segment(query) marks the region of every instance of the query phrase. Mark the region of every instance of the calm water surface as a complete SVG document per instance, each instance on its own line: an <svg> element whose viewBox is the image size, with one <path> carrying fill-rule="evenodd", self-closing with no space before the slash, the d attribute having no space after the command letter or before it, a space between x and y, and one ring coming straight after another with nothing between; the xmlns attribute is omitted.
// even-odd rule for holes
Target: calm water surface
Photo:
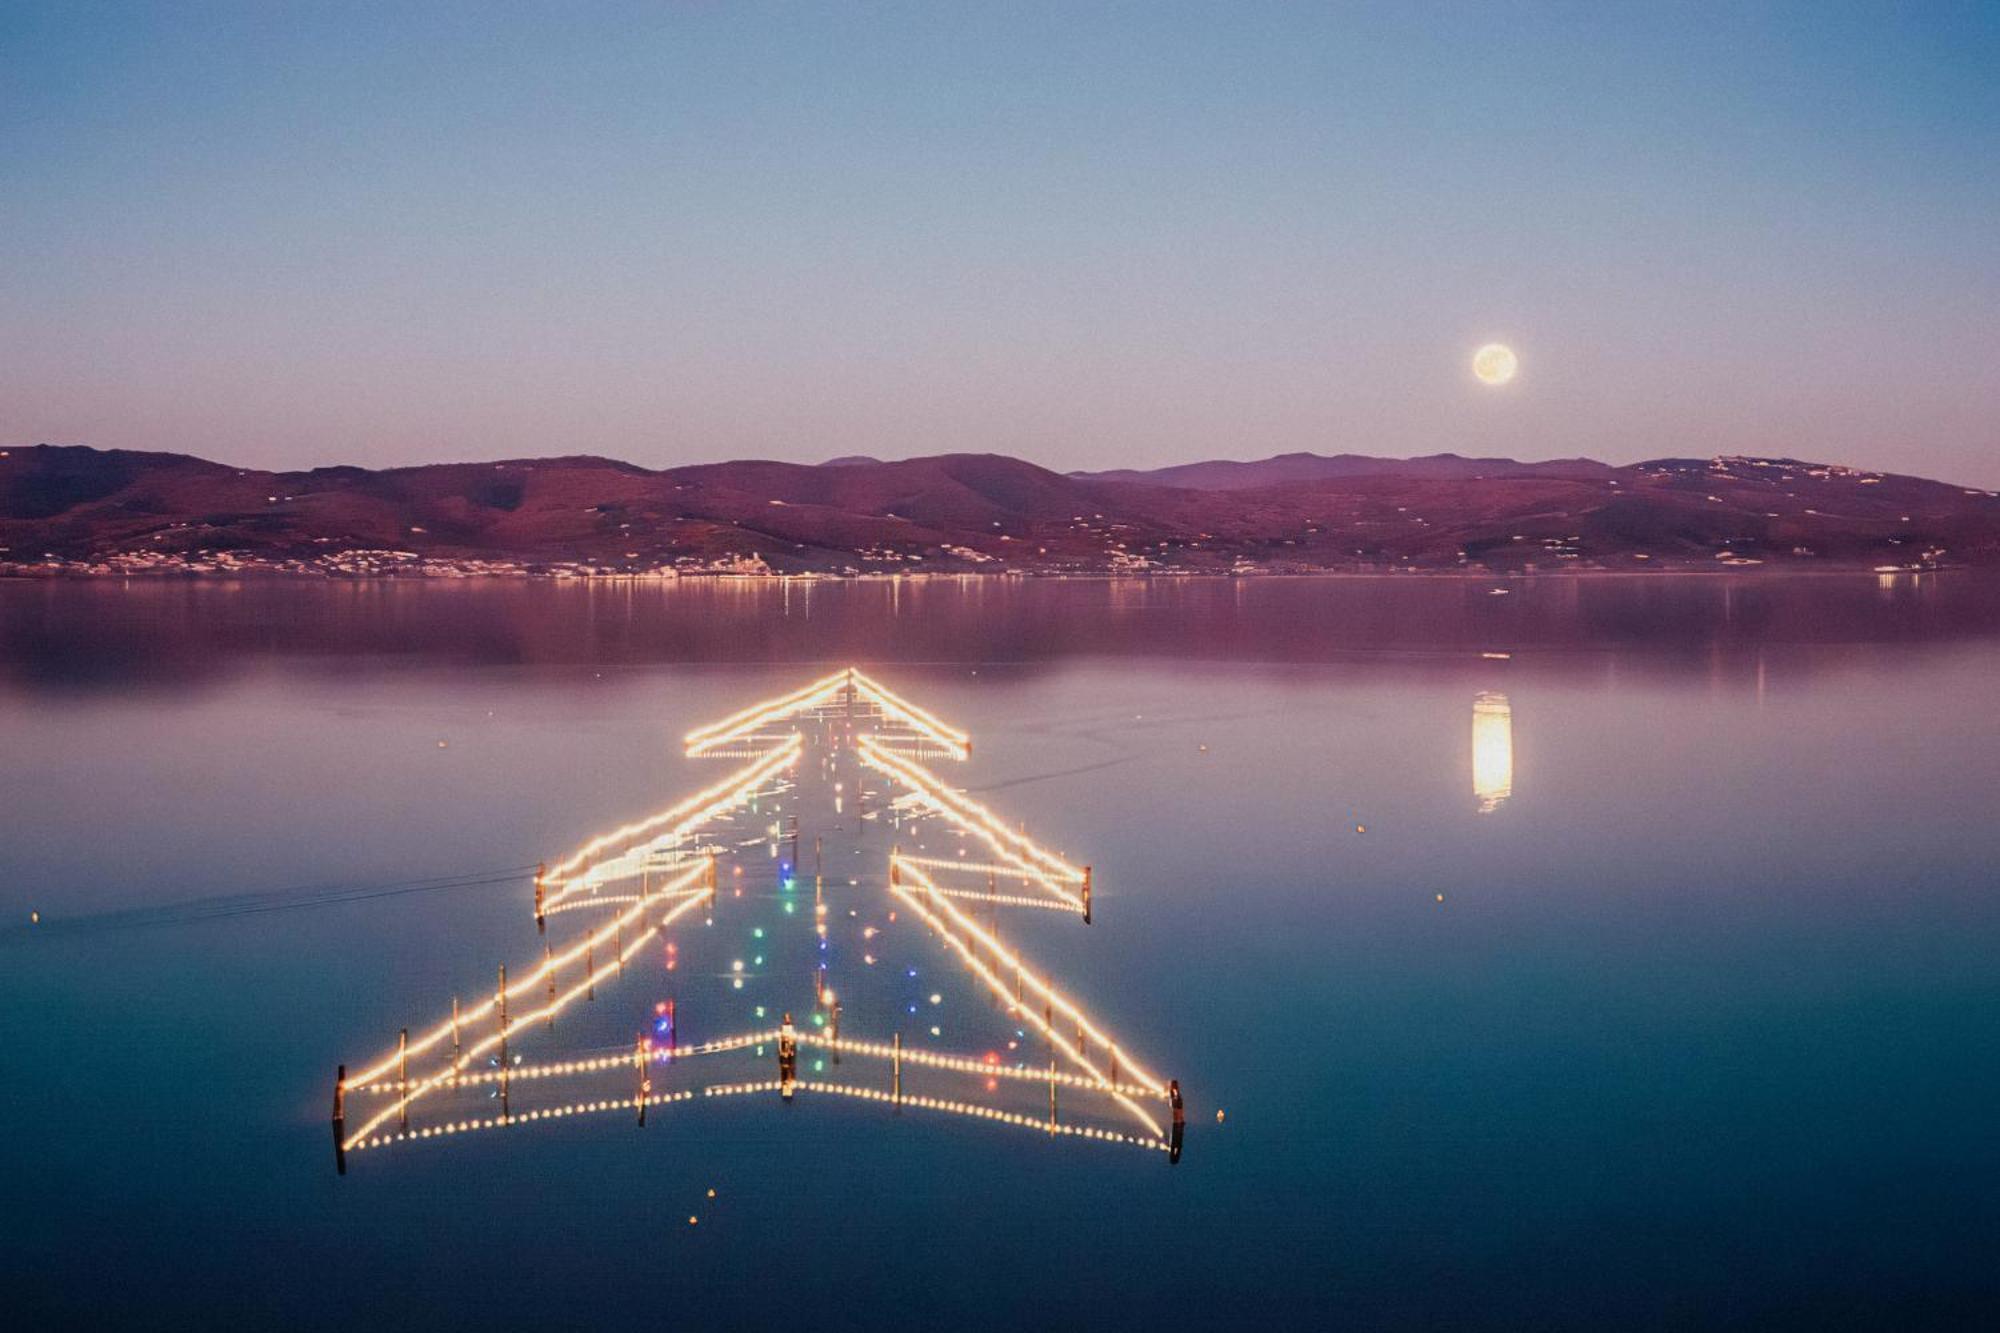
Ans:
<svg viewBox="0 0 2000 1333"><path fill-rule="evenodd" d="M804 585L0 585L0 1280L24 1328L114 1322L147 1327L1074 1326L1800 1326L1991 1327L1998 1313L2000 1018L2000 587L1973 578L1525 580L1385 580ZM618 1115L361 1153L335 1177L327 1123L332 1077L538 953L527 868L714 780L721 769L680 755L682 732L852 661L976 736L953 780L1095 871L1096 925L1048 915L1017 934L1124 1042L1190 1093L1185 1159L828 1099L676 1106L640 1130ZM750 1005L810 1007L803 968L727 973L776 901L754 895L746 915L685 936L686 972L648 966L599 991L581 1035L610 1049L672 989L694 1033L745 1027ZM958 971L932 955L945 1028L992 1021Z"/></svg>

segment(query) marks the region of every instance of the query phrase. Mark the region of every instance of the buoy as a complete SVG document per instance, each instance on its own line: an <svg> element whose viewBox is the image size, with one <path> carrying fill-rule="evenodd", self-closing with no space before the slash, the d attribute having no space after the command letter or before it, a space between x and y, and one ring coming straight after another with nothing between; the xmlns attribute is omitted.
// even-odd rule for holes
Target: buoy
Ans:
<svg viewBox="0 0 2000 1333"><path fill-rule="evenodd" d="M1216 1120L1218 1124L1223 1123L1225 1116L1224 1111L1219 1108L1216 1112Z"/></svg>

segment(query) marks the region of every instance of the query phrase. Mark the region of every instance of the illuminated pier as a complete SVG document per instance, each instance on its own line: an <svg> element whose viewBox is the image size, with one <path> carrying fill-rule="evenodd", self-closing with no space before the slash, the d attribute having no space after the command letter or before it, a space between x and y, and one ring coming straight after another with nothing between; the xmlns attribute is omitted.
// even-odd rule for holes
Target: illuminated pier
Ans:
<svg viewBox="0 0 2000 1333"><path fill-rule="evenodd" d="M1001 930L1002 911L1041 909L1092 920L1093 878L943 780L925 759L967 760L972 738L852 667L742 710L684 737L687 756L733 761L729 775L672 806L594 837L533 875L533 924L543 937L579 919L586 927L565 940L536 939L536 958L452 999L448 1018L397 1034L392 1050L337 1078L333 1111L337 1166L355 1151L620 1110L644 1127L648 1108L762 1092L815 1094L955 1116L1061 1136L1180 1152L1183 1119L1177 1085L1153 1075ZM984 1053L937 1047L944 1029L928 1013L944 996L918 987L919 966L943 959L963 970L989 1002L950 1024L989 1029ZM810 959L810 982L753 1009L762 1023L680 1044L686 1022L709 1028L750 999L688 1003L690 995L792 987L769 970L779 957ZM893 1018L880 1037L851 1031L857 1004L864 1018ZM810 877L799 864L802 816L813 822ZM665 986L664 999L611 1000L622 989ZM743 955L724 965L719 938L748 939ZM748 1076L696 1077L724 1064ZM893 823L895 845L867 849ZM885 950L919 954L892 964ZM926 835L949 845L926 851Z"/></svg>

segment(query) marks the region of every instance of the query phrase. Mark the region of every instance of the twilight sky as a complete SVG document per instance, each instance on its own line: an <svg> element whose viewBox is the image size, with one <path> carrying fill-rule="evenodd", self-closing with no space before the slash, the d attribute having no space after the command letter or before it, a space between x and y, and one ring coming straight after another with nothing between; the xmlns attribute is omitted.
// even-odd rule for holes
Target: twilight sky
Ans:
<svg viewBox="0 0 2000 1333"><path fill-rule="evenodd" d="M0 2L0 441L175 449L260 466L395 463L591 451L648 463L994 449L1066 470L1296 451L1602 456L1775 452L2000 486L2000 4L1674 5L842 4L101 4ZM1497 338L1520 352L1520 379L1496 391L1470 377L1472 349Z"/></svg>

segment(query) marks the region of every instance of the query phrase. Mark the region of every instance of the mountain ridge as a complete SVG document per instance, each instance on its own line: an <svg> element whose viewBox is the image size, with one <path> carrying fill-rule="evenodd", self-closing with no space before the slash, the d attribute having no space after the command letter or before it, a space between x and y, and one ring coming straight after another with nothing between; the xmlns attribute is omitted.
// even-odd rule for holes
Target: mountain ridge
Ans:
<svg viewBox="0 0 2000 1333"><path fill-rule="evenodd" d="M1448 452L1401 459L1342 452L1331 456L1299 451L1252 460L1212 459L1151 469L1122 469L1098 472L1072 472L1067 475L1087 480L1130 481L1202 490L1258 489L1263 486L1376 475L1401 475L1448 479L1466 479L1503 475L1605 477L1617 471L1612 465L1581 458L1529 462L1503 457L1467 457Z"/></svg>
<svg viewBox="0 0 2000 1333"><path fill-rule="evenodd" d="M943 454L887 462L851 456L819 464L742 460L653 469L596 454L367 469L346 464L283 472L234 467L190 454L43 445L0 450L0 574L246 572L325 573L1029 573L1607 570L1779 566L1927 568L2000 562L2000 498L1978 488L1789 458L1673 458L1616 466L1582 458L1535 463L1440 454L1404 460L1306 453L1151 470L1066 474L998 453Z"/></svg>

